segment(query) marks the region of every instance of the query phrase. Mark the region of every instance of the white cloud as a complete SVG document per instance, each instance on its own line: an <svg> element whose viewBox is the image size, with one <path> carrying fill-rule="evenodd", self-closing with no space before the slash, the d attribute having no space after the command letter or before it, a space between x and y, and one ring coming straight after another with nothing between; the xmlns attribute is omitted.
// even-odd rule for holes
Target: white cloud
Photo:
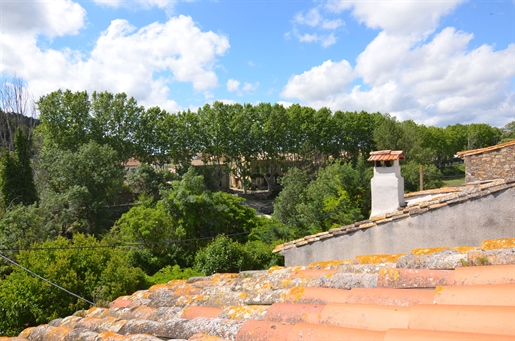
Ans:
<svg viewBox="0 0 515 341"><path fill-rule="evenodd" d="M300 75L296 75L290 78L287 84L281 94L282 97L289 98L297 98L304 101L322 100L345 91L352 80L353 76L352 68L348 62L344 60L336 63L329 60L321 65L314 67Z"/></svg>
<svg viewBox="0 0 515 341"><path fill-rule="evenodd" d="M241 88L240 87L241 83L238 81L234 79L229 79L226 84L226 87L229 92L236 92L238 96L242 96L246 93L251 93L255 91L259 86L259 82L251 83L245 82Z"/></svg>
<svg viewBox="0 0 515 341"><path fill-rule="evenodd" d="M246 82L242 88L242 91L245 92L252 92L256 90L259 86L259 82L252 83L248 83Z"/></svg>
<svg viewBox="0 0 515 341"><path fill-rule="evenodd" d="M325 7L331 11L338 13L344 10L352 9L352 15L357 18L359 22L366 24L369 28L378 28L390 33L401 34L427 33L433 31L438 25L440 18L449 13L466 0L430 1L423 1L409 0L405 1L389 0L376 1L346 0L341 0L337 1L328 1Z"/></svg>
<svg viewBox="0 0 515 341"><path fill-rule="evenodd" d="M357 58L354 70L349 67L343 72L331 72L328 61L301 74L291 77L280 96L287 98L296 98L315 108L327 106L334 110L351 110L390 113L403 120L412 119L422 124L441 125L456 123L488 122L493 125L502 126L514 119L515 97L513 89L515 43L502 50L494 50L492 46L484 45L474 48L470 47L473 34L456 30L450 27L437 31L440 18L454 9L461 1L448 2L390 1L375 2L353 1L330 2L328 7L336 12L351 8L353 15L368 26L382 29ZM349 90L348 85L352 83L359 84Z"/></svg>
<svg viewBox="0 0 515 341"><path fill-rule="evenodd" d="M175 4L179 1L175 0L92 0L99 5L108 7L117 8L123 7L133 9L149 9L155 7L166 10L167 14L172 14Z"/></svg>
<svg viewBox="0 0 515 341"><path fill-rule="evenodd" d="M292 33L300 42L315 43L320 43L324 48L332 45L336 42L337 38L334 31L345 25L344 21L340 18L332 19L327 18L321 13L322 7L315 7L305 13L297 13L294 17L292 31L285 34L285 38L288 40ZM308 26L310 32L304 33L300 32L302 26Z"/></svg>
<svg viewBox="0 0 515 341"><path fill-rule="evenodd" d="M228 91L230 92L234 92L239 91L240 82L236 80L232 79L229 79L227 82L226 86Z"/></svg>
<svg viewBox="0 0 515 341"><path fill-rule="evenodd" d="M65 0L53 0L52 2L38 1L8 1L0 0L2 11L2 34L33 35L31 36L42 34L50 38L71 34L77 34L79 29L83 27L86 16L86 11L79 4Z"/></svg>
<svg viewBox="0 0 515 341"><path fill-rule="evenodd" d="M125 20L113 20L108 28L101 34L89 56L82 55L77 51L66 49L59 50L39 48L37 37L41 32L66 33L71 34L80 28L80 24L62 24L59 31L51 21L66 22L60 17L41 22L46 23L47 27L28 27L21 32L8 31L0 34L0 49L4 52L0 61L0 72L7 74L15 74L27 81L29 90L36 98L60 88L75 90L125 92L146 106L158 105L168 110L177 111L178 104L169 100L169 86L171 82L182 82L191 83L194 89L209 97L209 90L217 86L218 80L214 71L217 61L217 57L223 55L229 48L229 42L226 36L209 31L204 33L188 16L170 17L166 23L154 23L138 29ZM47 16L47 12L61 16L64 11L47 10L42 7L52 7L55 2L38 2L40 13L33 16ZM81 10L67 1L69 11L77 17Z"/></svg>

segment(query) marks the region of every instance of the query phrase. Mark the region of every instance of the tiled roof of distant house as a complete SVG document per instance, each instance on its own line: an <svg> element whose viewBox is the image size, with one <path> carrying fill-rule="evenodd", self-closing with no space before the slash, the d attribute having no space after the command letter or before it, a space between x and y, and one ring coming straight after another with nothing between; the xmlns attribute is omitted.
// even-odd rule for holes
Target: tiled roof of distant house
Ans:
<svg viewBox="0 0 515 341"><path fill-rule="evenodd" d="M238 274L216 274L212 276L170 281L113 301L108 308L97 307L24 330L18 338L0 338L0 341L126 341L197 340L211 341L236 340L430 340L515 340L515 239L485 240L478 246L451 248L415 249L408 255L375 255L361 256L351 260L339 260L317 263L304 267L274 267L266 271L245 272Z"/></svg>
<svg viewBox="0 0 515 341"><path fill-rule="evenodd" d="M460 157L463 157L478 154L496 150L509 146L515 145L515 140L511 140L513 141L510 141L491 146L488 147L471 150L461 151L456 154Z"/></svg>

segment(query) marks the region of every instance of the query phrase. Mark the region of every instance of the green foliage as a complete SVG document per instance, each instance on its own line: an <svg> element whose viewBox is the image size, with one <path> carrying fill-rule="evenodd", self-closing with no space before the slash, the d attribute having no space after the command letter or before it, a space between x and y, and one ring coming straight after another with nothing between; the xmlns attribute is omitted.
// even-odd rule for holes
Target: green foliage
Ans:
<svg viewBox="0 0 515 341"><path fill-rule="evenodd" d="M284 259L281 254L276 253L272 253L274 248L277 243L272 244L261 241L256 240L254 241L249 241L243 245L244 255L244 260L242 266L242 270L253 270L268 269L273 266L280 265L284 265Z"/></svg>
<svg viewBox="0 0 515 341"><path fill-rule="evenodd" d="M144 283L144 277L141 270L128 266L125 251L118 249L106 248L106 243L97 241L94 237L75 234L73 242L59 237L57 240L34 244L34 247L51 248L47 250L29 251L21 251L16 260L23 266L52 282L88 300L99 304L112 300L121 295L131 293L140 288ZM14 268L13 272L0 282L0 335L16 335L24 328L35 325L45 323L55 318L69 315L78 310L88 308L89 304L39 279L19 268Z"/></svg>
<svg viewBox="0 0 515 341"><path fill-rule="evenodd" d="M241 271L245 258L245 252L242 246L238 243L223 235L219 235L206 248L201 249L196 253L195 260L195 270L210 275L216 273L233 273Z"/></svg>
<svg viewBox="0 0 515 341"><path fill-rule="evenodd" d="M147 286L158 284L166 283L172 280L176 280L187 279L191 277L204 276L204 274L195 270L191 268L185 268L183 269L178 265L171 266L169 265L161 269L151 276L145 276L146 280Z"/></svg>
<svg viewBox="0 0 515 341"><path fill-rule="evenodd" d="M127 174L126 179L127 184L133 193L138 193L136 194L144 193L153 196L154 200L158 200L160 196L160 191L169 189L169 182L177 179L176 175L167 170L158 170L146 163L141 163L136 170Z"/></svg>
<svg viewBox="0 0 515 341"><path fill-rule="evenodd" d="M54 239L58 236L60 232L55 226L46 222L49 218L46 210L35 204L28 206L19 205L9 208L0 218L0 248L27 248L34 243L43 241L47 239ZM5 255L14 255L14 251Z"/></svg>
<svg viewBox="0 0 515 341"><path fill-rule="evenodd" d="M133 207L118 220L107 238L113 241L121 241L125 243L143 243L144 245L140 247L131 249L129 256L132 265L142 268L148 274L152 274L168 264L175 264L182 256L181 249L177 242L185 237L185 230L173 220L161 201L153 204L151 197L142 195L139 199L138 203Z"/></svg>
<svg viewBox="0 0 515 341"><path fill-rule="evenodd" d="M352 200L349 191L355 192L357 187L361 185L358 182L358 172L354 170L350 164L344 164L334 163L317 172L317 179L308 185L306 191L306 202L300 204L297 208L299 218L303 223L308 233L313 233L324 231L362 219L359 208L355 200Z"/></svg>
<svg viewBox="0 0 515 341"><path fill-rule="evenodd" d="M501 141L499 142L507 142L515 139L515 120L506 124L501 130L502 135L501 136Z"/></svg>
<svg viewBox="0 0 515 341"><path fill-rule="evenodd" d="M502 134L501 129L484 124L471 124L468 129L468 149L475 149L490 146L497 144L500 140Z"/></svg>
<svg viewBox="0 0 515 341"><path fill-rule="evenodd" d="M401 173L404 179L404 188L405 192L414 192L420 190L420 165L413 161L408 161L407 163L401 166ZM439 188L443 186L442 175L441 171L432 164L423 165L423 185L424 189L430 189Z"/></svg>
<svg viewBox="0 0 515 341"><path fill-rule="evenodd" d="M76 152L58 149L46 149L42 154L38 170L38 181L42 194L42 205L51 211L62 226L63 231L78 231L91 233L113 222L106 221L102 214L102 208L115 202L116 197L120 190L123 183L124 171L118 161L117 153L107 145L102 146L92 141L78 147Z"/></svg>
<svg viewBox="0 0 515 341"><path fill-rule="evenodd" d="M369 204L360 207L361 203L368 201L368 196L364 193L368 193L371 174L362 161L358 161L359 166L355 169L349 164L334 163L319 171L315 180L309 183L305 172L292 168L283 179L283 190L275 200L273 217L293 229L294 236L298 237L327 230L333 227L350 223L363 218L363 211L368 213Z"/></svg>
<svg viewBox="0 0 515 341"><path fill-rule="evenodd" d="M30 155L30 142L26 135L18 128L14 137L15 155L13 156L7 151L2 160L2 168L0 176L0 183L2 196L4 207L8 208L12 205L22 204L25 205L31 205L37 201L38 197L34 181Z"/></svg>
<svg viewBox="0 0 515 341"><path fill-rule="evenodd" d="M282 223L291 227L295 231L299 229L301 224L298 218L297 206L307 200L306 195L306 188L308 184L308 177L306 172L296 168L291 168L284 176L281 181L283 188L274 202L274 208L273 217Z"/></svg>

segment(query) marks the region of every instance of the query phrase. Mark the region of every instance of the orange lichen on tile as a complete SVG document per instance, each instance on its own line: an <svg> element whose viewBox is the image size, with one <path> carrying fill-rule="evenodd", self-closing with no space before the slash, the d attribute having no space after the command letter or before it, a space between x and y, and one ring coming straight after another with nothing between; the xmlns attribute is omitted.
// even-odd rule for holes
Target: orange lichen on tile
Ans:
<svg viewBox="0 0 515 341"><path fill-rule="evenodd" d="M315 262L310 264L307 268L310 269L334 269L343 264L351 264L349 263L353 261L339 260L330 260L332 261Z"/></svg>
<svg viewBox="0 0 515 341"><path fill-rule="evenodd" d="M74 329L67 327L55 327L50 329L46 335L46 340L62 340Z"/></svg>
<svg viewBox="0 0 515 341"><path fill-rule="evenodd" d="M187 280L171 280L165 284L168 286L174 286L181 285L185 284Z"/></svg>
<svg viewBox="0 0 515 341"><path fill-rule="evenodd" d="M251 316L258 314L260 315L265 314L269 306L259 305L240 305L238 306L231 306L225 309L224 310L227 316L232 320L247 320Z"/></svg>
<svg viewBox="0 0 515 341"><path fill-rule="evenodd" d="M283 269L283 267L279 266L274 266L270 268L269 268L267 272L269 274L271 274L275 272L279 271Z"/></svg>
<svg viewBox="0 0 515 341"><path fill-rule="evenodd" d="M412 249L411 253L416 256L421 256L433 254L446 250L452 250L457 251L462 254L464 254L471 250L473 250L477 248L473 246L459 246L457 247L444 247L426 248L422 248Z"/></svg>
<svg viewBox="0 0 515 341"><path fill-rule="evenodd" d="M305 287L294 287L290 289L287 295L289 298L291 300L296 302L300 300L300 299L303 295L305 291Z"/></svg>
<svg viewBox="0 0 515 341"><path fill-rule="evenodd" d="M19 336L24 338L27 339L28 339L30 335L32 332L36 327L31 327L24 329L20 334Z"/></svg>
<svg viewBox="0 0 515 341"><path fill-rule="evenodd" d="M375 255L368 255L356 256L357 261L358 259L359 264L371 264L388 263L392 263L397 261L400 257L405 256L405 254L377 254Z"/></svg>
<svg viewBox="0 0 515 341"><path fill-rule="evenodd" d="M380 276L384 277L388 280L393 281L397 280L399 277L399 270L395 268L381 268L380 271Z"/></svg>
<svg viewBox="0 0 515 341"><path fill-rule="evenodd" d="M481 249L486 250L490 250L508 248L514 248L515 246L515 238L506 238L502 239L484 240L481 245Z"/></svg>
<svg viewBox="0 0 515 341"><path fill-rule="evenodd" d="M187 340L190 341L225 341L227 340L216 336L206 334L198 333L200 334L195 334Z"/></svg>
<svg viewBox="0 0 515 341"><path fill-rule="evenodd" d="M304 278L308 279L315 278L327 277L329 275L333 275L338 272L337 271L336 269L307 269L303 270L299 270L295 271L290 274L290 278Z"/></svg>
<svg viewBox="0 0 515 341"><path fill-rule="evenodd" d="M201 290L198 288L193 287L189 286L185 286L187 287L178 288L173 292L174 296L194 295L196 295L200 294Z"/></svg>
<svg viewBox="0 0 515 341"><path fill-rule="evenodd" d="M124 339L124 336L121 335L114 332L102 332L100 333L99 333L96 339L98 340L99 339L103 341L120 341Z"/></svg>
<svg viewBox="0 0 515 341"><path fill-rule="evenodd" d="M159 284L151 286L148 290L150 292L151 292L162 289L168 289L168 285L166 283L164 284Z"/></svg>

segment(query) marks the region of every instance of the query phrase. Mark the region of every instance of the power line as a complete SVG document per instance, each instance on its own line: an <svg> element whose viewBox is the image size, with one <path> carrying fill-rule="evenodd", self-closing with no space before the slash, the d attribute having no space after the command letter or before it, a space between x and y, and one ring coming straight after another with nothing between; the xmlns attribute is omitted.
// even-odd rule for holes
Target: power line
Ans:
<svg viewBox="0 0 515 341"><path fill-rule="evenodd" d="M186 239L176 240L167 240L160 242L149 242L133 243L121 244L107 245L85 246L74 246L52 247L45 247L23 248L0 248L0 252L3 251L35 251L56 250L79 249L100 249L105 248L128 247L135 247L149 245L155 245L176 243L182 243L195 241L208 240L216 238L216 237L207 237ZM249 234L251 232L239 232L241 233L228 234L227 237Z"/></svg>
<svg viewBox="0 0 515 341"><path fill-rule="evenodd" d="M18 267L29 273L42 280L59 289L69 294L86 302L92 305L94 305L94 303L70 291L48 280L28 269L19 264L12 260L4 256L0 253L0 257Z"/></svg>

